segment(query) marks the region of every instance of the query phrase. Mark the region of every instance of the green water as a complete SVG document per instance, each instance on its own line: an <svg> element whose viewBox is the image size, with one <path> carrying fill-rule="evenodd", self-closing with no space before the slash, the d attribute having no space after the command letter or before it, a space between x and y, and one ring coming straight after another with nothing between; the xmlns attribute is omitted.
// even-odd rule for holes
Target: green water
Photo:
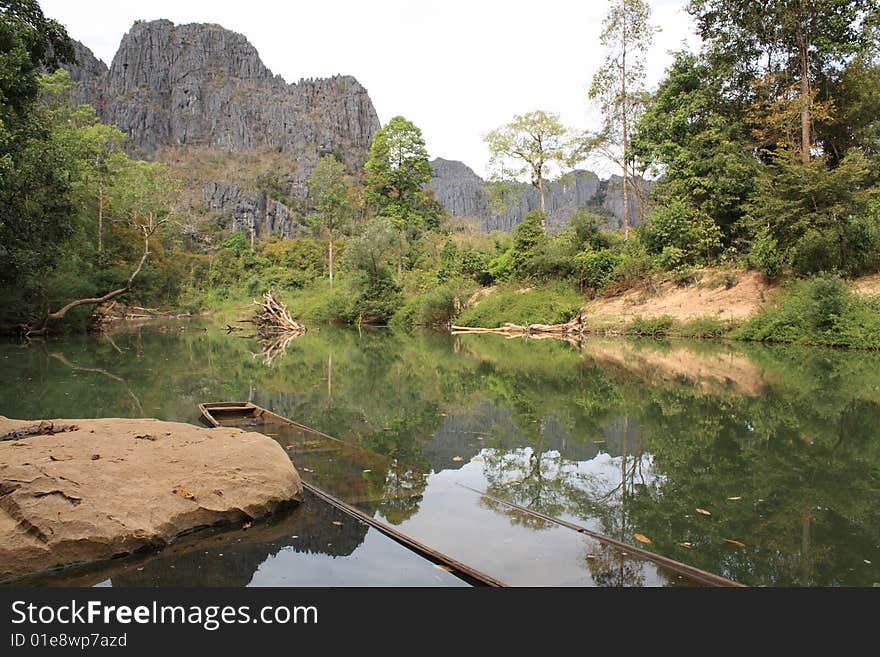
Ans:
<svg viewBox="0 0 880 657"><path fill-rule="evenodd" d="M559 530L478 497L460 483L746 584L774 586L871 586L880 581L880 356L842 351L595 339L576 348L563 342L511 340L489 335L449 336L433 333L402 337L387 331L354 332L326 328L290 342L283 352L267 354L255 341L210 331L144 329L107 338L73 337L29 345L0 343L0 415L19 418L143 416L198 423L197 402L246 399L391 459L395 467L360 473L364 486L376 517L487 572L516 584L674 585L668 574L649 569L609 567L601 551L561 533L567 549L550 549ZM298 584L292 553L311 559L319 552L295 548L295 527L266 543L238 569L228 548L193 549L171 564L191 574L226 560L224 584ZM344 560L363 557L348 583L372 583L365 571L385 572L384 583L448 583L431 567L400 581L395 556L364 528L343 556L325 548L324 577L306 582L338 584ZM143 574L170 570L147 563L118 574L112 583L156 583ZM342 477L331 470L314 475L328 486ZM160 583L183 583L182 576Z"/></svg>

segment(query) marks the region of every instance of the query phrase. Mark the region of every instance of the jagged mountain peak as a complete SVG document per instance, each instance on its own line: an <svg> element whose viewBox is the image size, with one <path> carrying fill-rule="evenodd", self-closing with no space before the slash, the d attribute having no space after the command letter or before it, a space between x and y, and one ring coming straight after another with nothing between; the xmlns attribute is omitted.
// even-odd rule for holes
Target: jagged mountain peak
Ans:
<svg viewBox="0 0 880 657"><path fill-rule="evenodd" d="M290 85L266 67L255 48L244 35L215 24L197 23L177 25L166 19L135 22L124 36L108 70L85 46L78 46L79 65L67 68L79 84L75 99L95 105L103 121L117 125L129 135L129 148L135 156L153 158L163 147L196 146L228 151L269 150L287 154L296 162L296 176L301 184L308 177L321 152L339 152L351 170L361 167L367 156L374 132L380 127L378 117L366 89L354 78L343 74L324 79L305 79Z"/></svg>

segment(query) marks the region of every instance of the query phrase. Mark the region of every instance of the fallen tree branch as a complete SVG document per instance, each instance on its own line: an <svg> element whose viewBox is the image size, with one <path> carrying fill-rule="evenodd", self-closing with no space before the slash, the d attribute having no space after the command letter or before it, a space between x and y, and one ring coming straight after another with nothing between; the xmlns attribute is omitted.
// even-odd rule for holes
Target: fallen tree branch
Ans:
<svg viewBox="0 0 880 657"><path fill-rule="evenodd" d="M151 216L148 224L139 226L144 234L144 250L136 268L129 277L125 286L110 291L99 297L83 298L72 301L53 312L48 313L43 320L40 327L35 329L28 329L25 333L25 337L46 334L49 321L61 319L73 308L83 305L95 305L104 303L122 294L131 290L134 280L139 274L150 255L149 244L150 239L156 231L166 220L155 222Z"/></svg>
<svg viewBox="0 0 880 657"><path fill-rule="evenodd" d="M452 335L471 333L483 334L488 333L512 336L522 335L535 337L542 336L582 336L588 330L580 312L568 322L554 325L538 324L521 325L508 323L496 328L470 327L451 325Z"/></svg>

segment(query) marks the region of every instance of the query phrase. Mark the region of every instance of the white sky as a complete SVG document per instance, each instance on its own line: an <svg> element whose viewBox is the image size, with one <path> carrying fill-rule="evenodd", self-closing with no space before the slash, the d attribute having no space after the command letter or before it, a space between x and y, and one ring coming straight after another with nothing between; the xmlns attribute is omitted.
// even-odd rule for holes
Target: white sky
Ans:
<svg viewBox="0 0 880 657"><path fill-rule="evenodd" d="M422 129L430 155L463 161L484 177L488 155L481 137L518 114L538 109L559 113L565 124L580 129L598 128L598 115L586 96L592 75L605 55L598 40L607 0L294 0L285 2L260 0L40 0L44 13L66 25L71 36L81 41L109 65L121 39L134 21L166 18L178 24L195 22L216 23L247 36L271 71L292 83L302 78L349 74L355 76L367 89L383 124L400 113ZM655 87L671 58L668 54L687 41L693 48L698 42L689 16L684 12L685 0L649 0L653 10L652 22L661 28L648 59L648 84ZM612 170L594 166L602 174Z"/></svg>

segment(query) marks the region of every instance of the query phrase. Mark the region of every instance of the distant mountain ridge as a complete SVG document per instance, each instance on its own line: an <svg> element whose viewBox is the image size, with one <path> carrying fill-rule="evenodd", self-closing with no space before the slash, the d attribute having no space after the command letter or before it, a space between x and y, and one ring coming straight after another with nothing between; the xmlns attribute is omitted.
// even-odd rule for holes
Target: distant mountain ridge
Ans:
<svg viewBox="0 0 880 657"><path fill-rule="evenodd" d="M427 186L452 216L470 220L477 229L484 232L495 230L509 231L524 219L526 213L540 208L539 190L525 183L515 184L500 208L493 204L489 184L462 162L438 158L431 162L435 176ZM623 206L622 177L614 176L607 180L600 180L594 172L575 170L556 182L547 183L545 189L545 208L548 215L547 224L549 230L560 230L578 208L589 208L607 216L606 228L615 229L623 226ZM635 190L630 190L630 226L639 224L638 200ZM650 181L638 178L637 183L645 196L654 184Z"/></svg>

